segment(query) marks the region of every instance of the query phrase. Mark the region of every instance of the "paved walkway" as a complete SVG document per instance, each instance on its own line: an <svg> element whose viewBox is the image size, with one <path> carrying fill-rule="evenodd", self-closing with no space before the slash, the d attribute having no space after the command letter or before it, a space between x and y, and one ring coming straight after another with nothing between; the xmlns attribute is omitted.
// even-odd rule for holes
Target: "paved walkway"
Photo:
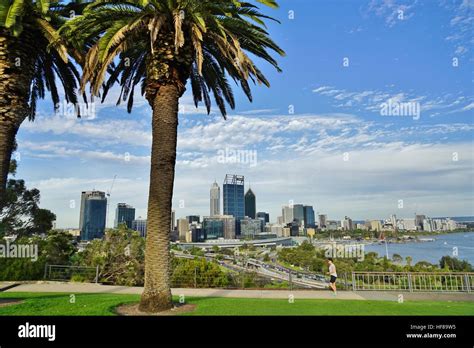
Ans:
<svg viewBox="0 0 474 348"><path fill-rule="evenodd" d="M474 293L420 293L377 291L361 291L357 292L349 291L339 291L337 297L334 297L330 291L322 290L266 290L214 289L175 288L171 290L173 295L182 295L190 297L218 297L241 298L257 298L288 299L291 294L296 299L334 299L357 300L374 300L397 301L399 294L403 294L404 300L456 301L474 301ZM47 282L24 283L0 282L0 291L11 292L48 292L71 293L100 293L123 294L141 294L144 288L140 287L134 287L116 286L87 283Z"/></svg>

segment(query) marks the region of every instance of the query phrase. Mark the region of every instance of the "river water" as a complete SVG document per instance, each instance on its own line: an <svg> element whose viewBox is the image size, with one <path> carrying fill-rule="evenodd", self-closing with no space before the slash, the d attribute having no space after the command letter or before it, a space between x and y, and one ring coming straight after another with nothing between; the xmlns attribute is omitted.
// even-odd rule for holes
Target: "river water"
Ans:
<svg viewBox="0 0 474 348"><path fill-rule="evenodd" d="M413 260L412 265L419 261L427 261L431 263L438 264L441 257L446 255L453 257L453 250L457 247L458 258L462 260L467 260L470 264L474 266L474 232L463 232L432 236L421 236L418 238L435 239L433 242L410 242L401 244L387 243L389 257L392 258L393 254L399 254L404 258L407 256L411 256ZM381 256L386 255L386 249L384 244L370 244L365 246L365 252L375 251Z"/></svg>

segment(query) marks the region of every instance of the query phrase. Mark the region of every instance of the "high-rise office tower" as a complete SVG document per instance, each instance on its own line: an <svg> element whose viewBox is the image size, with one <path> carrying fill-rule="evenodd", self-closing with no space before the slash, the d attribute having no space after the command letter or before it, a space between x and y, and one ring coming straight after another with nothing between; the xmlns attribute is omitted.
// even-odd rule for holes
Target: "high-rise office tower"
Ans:
<svg viewBox="0 0 474 348"><path fill-rule="evenodd" d="M265 220L264 221L265 223L269 223L269 213L263 212L257 212L256 216L257 218L261 218Z"/></svg>
<svg viewBox="0 0 474 348"><path fill-rule="evenodd" d="M132 227L132 222L135 218L135 208L125 203L118 203L117 205L114 223L114 227L117 228L119 224L126 224L127 227L131 229Z"/></svg>
<svg viewBox="0 0 474 348"><path fill-rule="evenodd" d="M91 240L101 238L103 237L105 231L107 204L107 200L105 192L97 191L83 191L81 195L80 221L79 225L81 240Z"/></svg>
<svg viewBox="0 0 474 348"><path fill-rule="evenodd" d="M132 230L139 232L141 237L146 237L147 227L147 221L146 219L142 219L142 217L139 217L139 218L132 221Z"/></svg>
<svg viewBox="0 0 474 348"><path fill-rule="evenodd" d="M175 213L174 209L173 211L172 209L171 216L171 231L174 231L176 226Z"/></svg>
<svg viewBox="0 0 474 348"><path fill-rule="evenodd" d="M223 188L223 209L225 215L231 215L235 217L237 221L241 219L245 216L245 212L244 191L244 176L238 175L233 175L227 174L224 181Z"/></svg>
<svg viewBox="0 0 474 348"><path fill-rule="evenodd" d="M304 219L304 227L309 228L315 227L315 215L314 211L313 206L305 205L304 207L303 205Z"/></svg>
<svg viewBox="0 0 474 348"><path fill-rule="evenodd" d="M178 230L179 240L182 242L186 242L186 238L188 233L189 233L189 224L188 219L184 218L180 218L179 220L178 218Z"/></svg>
<svg viewBox="0 0 474 348"><path fill-rule="evenodd" d="M283 224L287 224L293 222L294 217L293 210L293 205L287 205L282 207L282 216Z"/></svg>
<svg viewBox="0 0 474 348"><path fill-rule="evenodd" d="M305 222L304 210L304 206L301 204L294 204L293 207L293 220L297 222L299 226L304 226Z"/></svg>
<svg viewBox="0 0 474 348"><path fill-rule="evenodd" d="M327 215L325 214L320 214L319 217L319 228L326 228L327 224Z"/></svg>
<svg viewBox="0 0 474 348"><path fill-rule="evenodd" d="M250 219L255 219L256 217L256 197L252 190L249 188L245 195L245 216L252 218Z"/></svg>
<svg viewBox="0 0 474 348"><path fill-rule="evenodd" d="M214 182L210 190L210 216L220 215L220 188L216 181Z"/></svg>

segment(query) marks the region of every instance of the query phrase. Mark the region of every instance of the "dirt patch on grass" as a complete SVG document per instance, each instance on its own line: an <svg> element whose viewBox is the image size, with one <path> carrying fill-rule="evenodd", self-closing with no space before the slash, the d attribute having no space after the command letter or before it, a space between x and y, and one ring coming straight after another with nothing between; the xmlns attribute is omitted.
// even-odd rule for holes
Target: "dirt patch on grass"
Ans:
<svg viewBox="0 0 474 348"><path fill-rule="evenodd" d="M139 303L129 304L121 305L115 308L116 314L123 316L171 316L194 311L197 305L191 304L174 304L174 307L172 309L164 311L157 313L151 313L143 312L138 309Z"/></svg>
<svg viewBox="0 0 474 348"><path fill-rule="evenodd" d="M0 308L12 305L20 304L24 302L23 300L13 299L0 299Z"/></svg>

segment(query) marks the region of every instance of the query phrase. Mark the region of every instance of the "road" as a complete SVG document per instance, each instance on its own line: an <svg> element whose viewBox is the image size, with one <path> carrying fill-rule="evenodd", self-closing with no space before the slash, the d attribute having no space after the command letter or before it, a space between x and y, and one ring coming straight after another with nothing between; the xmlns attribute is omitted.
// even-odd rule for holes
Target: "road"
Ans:
<svg viewBox="0 0 474 348"><path fill-rule="evenodd" d="M247 272L252 271L263 277L273 280L277 279L289 282L296 286L311 289L324 289L328 287L328 285L325 281L319 280L311 279L304 275L296 276L296 272L292 272L284 267L267 263L251 258L245 261L241 261L246 267L241 266L232 262L235 261L239 261L229 255L223 255L223 260L218 260L220 265L232 271L241 272ZM182 252L173 251L175 256L182 258L193 259L197 256L181 253ZM207 253L203 256L207 261L216 260L216 254Z"/></svg>

